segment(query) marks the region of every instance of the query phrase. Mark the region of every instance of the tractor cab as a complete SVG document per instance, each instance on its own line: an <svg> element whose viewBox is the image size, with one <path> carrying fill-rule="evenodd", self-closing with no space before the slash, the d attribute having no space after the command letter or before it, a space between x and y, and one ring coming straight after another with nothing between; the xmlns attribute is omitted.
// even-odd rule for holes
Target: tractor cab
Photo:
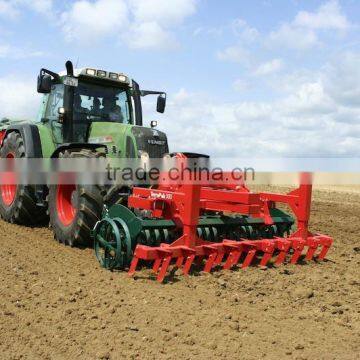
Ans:
<svg viewBox="0 0 360 360"><path fill-rule="evenodd" d="M88 143L103 144L110 148L113 155L125 157L137 157L140 152L148 152L150 156L160 157L168 152L166 134L142 126L143 122L142 115L141 97L148 95L158 95L157 106L157 112L164 113L166 104L166 93L157 91L145 91L140 89L138 84L122 73L104 71L91 68L73 69L71 62L67 62L65 72L58 74L42 68L38 80L38 92L45 94L38 121L50 128L54 141L58 146L65 143ZM149 141L155 134L158 141ZM153 149L157 146L162 148Z"/></svg>

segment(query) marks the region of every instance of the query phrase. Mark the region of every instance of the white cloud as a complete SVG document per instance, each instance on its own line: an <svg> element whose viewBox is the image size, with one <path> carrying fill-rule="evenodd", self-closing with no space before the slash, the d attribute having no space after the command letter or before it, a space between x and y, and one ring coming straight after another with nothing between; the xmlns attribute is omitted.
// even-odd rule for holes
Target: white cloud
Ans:
<svg viewBox="0 0 360 360"><path fill-rule="evenodd" d="M40 97L36 91L36 83L35 79L23 80L25 79L12 76L8 76L0 78L0 93L2 94L0 98L0 118L4 117L24 119L35 117L39 107Z"/></svg>
<svg viewBox="0 0 360 360"><path fill-rule="evenodd" d="M18 3L23 3L27 6L31 8L33 10L42 14L50 14L53 10L53 0L17 0Z"/></svg>
<svg viewBox="0 0 360 360"><path fill-rule="evenodd" d="M52 15L53 9L53 0L0 0L0 14L7 17L14 18L18 17L21 13L22 7L26 7L31 10L39 13L48 15Z"/></svg>
<svg viewBox="0 0 360 360"><path fill-rule="evenodd" d="M255 69L254 75L258 76L262 76L271 74L275 73L279 71L283 68L284 64L282 60L280 59L273 59L273 60L260 64L256 70Z"/></svg>
<svg viewBox="0 0 360 360"><path fill-rule="evenodd" d="M271 32L268 37L267 44L270 47L284 47L292 49L303 50L309 49L319 44L320 43L317 36L316 32L312 30L297 27L290 24L282 24L279 29Z"/></svg>
<svg viewBox="0 0 360 360"><path fill-rule="evenodd" d="M8 17L13 18L17 17L19 14L18 10L13 1L0 0L0 15Z"/></svg>
<svg viewBox="0 0 360 360"><path fill-rule="evenodd" d="M222 51L217 52L217 57L219 60L237 63L240 63L247 64L249 60L249 53L246 49L239 45L235 46L232 46L227 48Z"/></svg>
<svg viewBox="0 0 360 360"><path fill-rule="evenodd" d="M246 80L242 79L236 79L233 84L233 89L236 91L241 93L244 92L250 88L250 84Z"/></svg>
<svg viewBox="0 0 360 360"><path fill-rule="evenodd" d="M129 6L132 14L133 20L128 32L125 32L123 38L130 48L137 49L144 49L148 50L153 49L162 50L166 49L169 50L176 49L179 45L173 32L174 27L181 25L187 17L193 15L196 11L196 6L197 0L129 0Z"/></svg>
<svg viewBox="0 0 360 360"><path fill-rule="evenodd" d="M193 15L196 11L196 0L129 0L130 7L137 23L145 23L156 22L159 26L166 27L173 27L182 23L187 16Z"/></svg>
<svg viewBox="0 0 360 360"><path fill-rule="evenodd" d="M87 43L89 42L98 40L103 37L111 35L120 35L120 30L124 28L128 23L128 8L126 4L123 0L99 0L92 2L85 0L75 1L69 11L63 13L61 17L62 27L66 39L70 41L74 40Z"/></svg>
<svg viewBox="0 0 360 360"><path fill-rule="evenodd" d="M183 23L187 17L195 13L197 0L174 0L170 1L164 0L97 0L93 2L89 0L78 0L73 3L70 9L62 14L61 19L62 27L65 37L69 41L82 42L86 43L106 37L112 37L121 40L133 49L172 49L177 48L178 44L173 29Z"/></svg>
<svg viewBox="0 0 360 360"><path fill-rule="evenodd" d="M328 114L336 112L336 104L333 100L325 91L322 82L311 82L301 85L295 93L289 96L279 103L283 108L283 114L290 114L300 116L310 114L314 116L318 114Z"/></svg>
<svg viewBox="0 0 360 360"><path fill-rule="evenodd" d="M320 44L318 30L327 30L344 31L350 28L351 24L346 17L341 11L338 1L332 0L323 4L314 12L300 11L296 16L292 22L282 24L277 30L270 32L267 40L268 46L286 47L291 49L304 50L312 48Z"/></svg>
<svg viewBox="0 0 360 360"><path fill-rule="evenodd" d="M359 101L360 87L360 71L353 71L360 68L360 55L348 54L325 67L321 73L286 75L285 79L294 79L294 85L286 89L286 93L276 101L252 101L227 103L199 94L192 94L183 89L169 99L167 121L161 122L161 126L168 134L172 151L190 151L208 153L213 156L305 156L360 156L360 105Z"/></svg>
<svg viewBox="0 0 360 360"><path fill-rule="evenodd" d="M130 48L135 49L171 49L176 48L179 46L177 41L171 32L166 31L156 22L144 22L146 23L135 24L131 26L128 32L123 36L123 40L127 43Z"/></svg>
<svg viewBox="0 0 360 360"><path fill-rule="evenodd" d="M45 55L42 51L38 51L30 49L24 48L15 47L7 44L0 44L0 58L19 59L23 59L27 58L44 56Z"/></svg>
<svg viewBox="0 0 360 360"><path fill-rule="evenodd" d="M260 35L259 31L255 28L248 25L248 24L245 20L241 19L236 19L232 22L231 26L234 33L242 40L249 43L253 42L257 39L258 39Z"/></svg>
<svg viewBox="0 0 360 360"><path fill-rule="evenodd" d="M297 15L294 21L294 25L314 29L325 29L346 30L350 28L350 24L347 18L341 11L338 1L332 0L320 6L316 12L312 12L300 11Z"/></svg>
<svg viewBox="0 0 360 360"><path fill-rule="evenodd" d="M348 53L341 54L341 59L335 63L328 65L326 73L328 75L323 78L324 85L327 92L339 103L346 107L355 107L360 108L360 54Z"/></svg>

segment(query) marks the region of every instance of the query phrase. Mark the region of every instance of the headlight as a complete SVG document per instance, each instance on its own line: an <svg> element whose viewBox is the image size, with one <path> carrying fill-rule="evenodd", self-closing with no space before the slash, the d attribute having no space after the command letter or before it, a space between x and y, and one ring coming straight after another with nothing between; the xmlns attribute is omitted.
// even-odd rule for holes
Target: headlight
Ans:
<svg viewBox="0 0 360 360"><path fill-rule="evenodd" d="M112 73L110 72L109 74L109 78L113 80L119 80L119 75L116 73Z"/></svg>
<svg viewBox="0 0 360 360"><path fill-rule="evenodd" d="M149 159L149 154L145 151L140 150L139 153L140 159L145 162L147 162Z"/></svg>
<svg viewBox="0 0 360 360"><path fill-rule="evenodd" d="M87 69L86 72L87 75L96 76L96 70L92 69Z"/></svg>
<svg viewBox="0 0 360 360"><path fill-rule="evenodd" d="M106 77L106 72L102 70L98 70L97 73L98 76L102 77Z"/></svg>
<svg viewBox="0 0 360 360"><path fill-rule="evenodd" d="M119 81L123 82L127 82L127 77L124 75L119 75L118 80L119 78Z"/></svg>

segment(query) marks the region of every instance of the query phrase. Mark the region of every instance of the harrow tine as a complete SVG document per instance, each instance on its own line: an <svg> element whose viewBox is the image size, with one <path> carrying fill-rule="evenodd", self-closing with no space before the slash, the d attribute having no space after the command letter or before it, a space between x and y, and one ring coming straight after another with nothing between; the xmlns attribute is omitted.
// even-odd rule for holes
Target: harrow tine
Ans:
<svg viewBox="0 0 360 360"><path fill-rule="evenodd" d="M227 259L223 267L225 270L229 270L238 263L242 253L242 250L240 249L238 250L232 250L229 254Z"/></svg>
<svg viewBox="0 0 360 360"><path fill-rule="evenodd" d="M251 249L253 250L249 250L243 263L241 267L242 267L242 269L248 268L251 263L256 253L256 249Z"/></svg>
<svg viewBox="0 0 360 360"><path fill-rule="evenodd" d="M206 272L210 272L213 266L218 255L216 250L215 250L211 253L210 253L209 257L205 264L204 270L202 271Z"/></svg>
<svg viewBox="0 0 360 360"><path fill-rule="evenodd" d="M190 269L193 262L195 258L195 254L193 254L188 256L183 268L183 273L184 275L188 275Z"/></svg>
<svg viewBox="0 0 360 360"><path fill-rule="evenodd" d="M176 266L177 268L181 268L182 264L183 266L184 257L178 257L177 261L176 262Z"/></svg>
<svg viewBox="0 0 360 360"><path fill-rule="evenodd" d="M262 251L264 254L260 262L260 267L265 267L272 257L275 250L275 245L274 241L270 240L257 240L259 241L255 241L252 243L256 244L258 250Z"/></svg>
<svg viewBox="0 0 360 360"><path fill-rule="evenodd" d="M157 258L154 263L153 267L153 271L154 273L158 273L162 260L161 258Z"/></svg>
<svg viewBox="0 0 360 360"><path fill-rule="evenodd" d="M218 254L214 262L214 265L218 265L221 264L225 255L225 252L219 249L219 250Z"/></svg>
<svg viewBox="0 0 360 360"><path fill-rule="evenodd" d="M278 266L280 265L285 261L287 253L286 251L280 251L280 252L277 257L274 263L274 264Z"/></svg>
<svg viewBox="0 0 360 360"><path fill-rule="evenodd" d="M130 267L128 273L129 276L133 276L136 271L136 269L139 259L138 257L134 256L131 262Z"/></svg>
<svg viewBox="0 0 360 360"><path fill-rule="evenodd" d="M292 264L296 264L300 257L304 248L305 243L302 241L293 239L292 242L292 247L294 250L293 256L291 257L290 262Z"/></svg>
<svg viewBox="0 0 360 360"><path fill-rule="evenodd" d="M273 255L273 252L265 252L260 262L260 266L262 267L266 267L267 263L269 262Z"/></svg>
<svg viewBox="0 0 360 360"><path fill-rule="evenodd" d="M330 247L325 245L324 244L320 253L317 258L317 259L321 261L325 259L323 258L325 258L328 251Z"/></svg>
<svg viewBox="0 0 360 360"><path fill-rule="evenodd" d="M276 240L276 247L279 251L279 253L274 263L274 265L278 266L282 264L285 261L286 257L287 254L291 246L291 242L284 239L279 238L277 239Z"/></svg>
<svg viewBox="0 0 360 360"><path fill-rule="evenodd" d="M162 263L157 279L157 281L161 283L164 279L171 261L172 257L170 254L163 259Z"/></svg>
<svg viewBox="0 0 360 360"><path fill-rule="evenodd" d="M292 257L291 258L290 263L292 264L296 264L300 257L302 253L302 249L296 249L294 252Z"/></svg>
<svg viewBox="0 0 360 360"><path fill-rule="evenodd" d="M316 247L311 247L309 248L305 257L306 260L308 261L312 260L315 253L317 249L317 245Z"/></svg>
<svg viewBox="0 0 360 360"><path fill-rule="evenodd" d="M319 255L318 255L317 259L321 261L324 259L329 249L332 245L333 244L333 240L329 237L322 236L324 237L320 238L320 244L322 247L322 248Z"/></svg>

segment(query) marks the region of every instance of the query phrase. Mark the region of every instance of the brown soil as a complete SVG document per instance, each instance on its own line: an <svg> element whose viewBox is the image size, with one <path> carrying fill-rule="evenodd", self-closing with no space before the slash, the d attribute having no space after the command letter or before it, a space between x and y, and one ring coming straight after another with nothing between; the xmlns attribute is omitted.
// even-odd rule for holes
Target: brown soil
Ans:
<svg viewBox="0 0 360 360"><path fill-rule="evenodd" d="M316 191L314 195L312 229L333 236L335 243L324 263L302 263L296 266L286 265L279 268L270 268L265 271L252 266L249 270L219 271L210 275L194 274L187 278L179 275L164 285L148 279L149 270L141 270L136 279L129 278L125 273L113 273L100 269L91 249L81 250L62 247L52 239L52 233L46 228L31 229L0 222L0 243L2 250L0 274L0 357L4 359L75 359L117 358L162 359L211 359L215 358L242 359L278 358L301 359L358 359L360 351L360 247L359 239L360 195L353 192Z"/></svg>

